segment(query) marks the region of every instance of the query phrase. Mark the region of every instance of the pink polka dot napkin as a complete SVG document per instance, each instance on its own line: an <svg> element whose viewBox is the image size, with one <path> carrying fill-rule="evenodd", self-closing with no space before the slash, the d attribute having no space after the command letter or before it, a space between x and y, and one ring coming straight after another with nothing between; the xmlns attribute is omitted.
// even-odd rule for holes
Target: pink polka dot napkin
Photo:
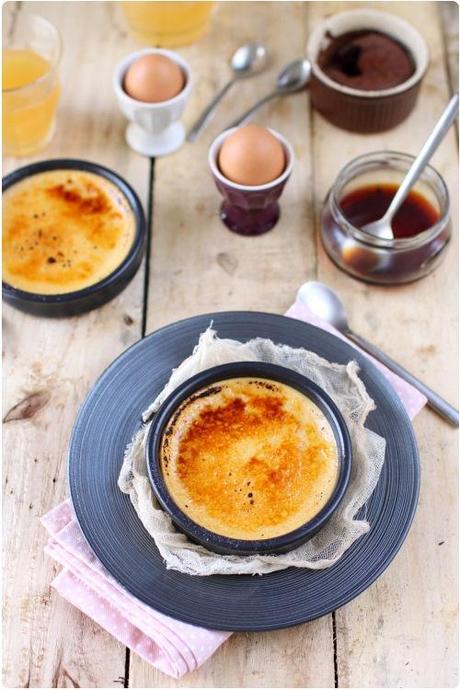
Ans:
<svg viewBox="0 0 460 690"><path fill-rule="evenodd" d="M50 534L50 539L44 551L64 567L51 585L68 601L90 617L120 641L161 671L173 677L178 678L202 665L228 637L231 633L203 629L178 621L153 610L130 594L105 570L88 545L74 516L70 501L66 500L43 517L42 522Z"/></svg>
<svg viewBox="0 0 460 690"><path fill-rule="evenodd" d="M203 629L175 620L156 611L142 603L124 589L104 568L88 545L74 516L70 501L68 499L43 517L42 522L51 537L44 551L62 566L62 570L52 583L57 592L100 625L121 642L161 671L175 678L178 678L202 665L232 633ZM426 399L417 390L370 357L391 383L402 400L411 419L426 405ZM287 315L313 324L345 340L344 336L310 312L303 304L298 301L288 310Z"/></svg>
<svg viewBox="0 0 460 690"><path fill-rule="evenodd" d="M297 300L286 313L286 315L309 323L329 332L347 342L371 360L374 365L381 371L391 384L403 403L410 419L413 419L416 415L427 403L427 399L414 387L392 372L386 367L352 343L343 335L332 326L315 315L301 302Z"/></svg>

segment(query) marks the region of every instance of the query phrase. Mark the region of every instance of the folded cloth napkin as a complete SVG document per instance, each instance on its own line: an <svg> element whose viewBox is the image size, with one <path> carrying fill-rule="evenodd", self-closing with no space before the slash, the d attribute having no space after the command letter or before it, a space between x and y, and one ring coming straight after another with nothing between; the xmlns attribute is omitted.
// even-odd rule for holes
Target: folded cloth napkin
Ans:
<svg viewBox="0 0 460 690"><path fill-rule="evenodd" d="M162 614L147 606L130 594L105 570L88 545L75 518L71 504L68 499L45 515L41 520L51 536L44 551L64 567L51 584L62 596L104 628L117 639L164 673L177 678L197 668L209 658L232 633L208 630L181 622Z"/></svg>
<svg viewBox="0 0 460 690"><path fill-rule="evenodd" d="M161 671L175 678L194 670L207 660L232 633L203 629L181 622L162 614L147 606L130 594L105 570L88 545L75 518L71 504L68 499L43 517L42 522L51 537L44 551L64 567L52 583L58 593L108 631L117 639ZM370 358L389 380L399 395L411 419L421 410L427 401L417 390L374 360ZM345 340L344 336L310 312L301 302L297 301L288 311L287 315L316 325Z"/></svg>
<svg viewBox="0 0 460 690"><path fill-rule="evenodd" d="M332 326L318 317L312 312L298 299L287 312L286 315L309 323L329 332L350 344L369 358L372 362L384 375L392 385L405 407L410 419L413 419L420 410L424 407L427 402L427 398L410 384L397 375L392 372L373 357L362 350L348 340L345 336Z"/></svg>

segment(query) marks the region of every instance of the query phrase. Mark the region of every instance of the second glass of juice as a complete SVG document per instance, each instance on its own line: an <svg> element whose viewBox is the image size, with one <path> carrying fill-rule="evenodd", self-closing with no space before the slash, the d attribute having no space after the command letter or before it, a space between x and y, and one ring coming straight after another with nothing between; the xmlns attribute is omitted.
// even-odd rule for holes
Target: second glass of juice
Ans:
<svg viewBox="0 0 460 690"><path fill-rule="evenodd" d="M122 2L124 14L130 29L139 41L158 47L175 47L192 43L200 38L204 34L208 27L214 2L169 1L165 2L151 1L130 1Z"/></svg>
<svg viewBox="0 0 460 690"><path fill-rule="evenodd" d="M61 53L61 40L56 28L47 20L37 15L19 12L16 16L14 25L3 38L2 72L3 142L4 155L18 156L29 155L43 148L52 138L55 127L55 118L60 92L58 69Z"/></svg>

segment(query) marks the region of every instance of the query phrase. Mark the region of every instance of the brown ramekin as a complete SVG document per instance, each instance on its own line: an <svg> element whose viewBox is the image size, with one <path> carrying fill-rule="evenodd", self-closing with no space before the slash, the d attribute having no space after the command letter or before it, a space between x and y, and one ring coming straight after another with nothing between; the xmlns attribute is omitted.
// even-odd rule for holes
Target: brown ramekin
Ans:
<svg viewBox="0 0 460 690"><path fill-rule="evenodd" d="M363 133L372 133L384 131L392 128L404 120L415 106L421 82L429 63L429 54L427 46L423 38L409 23L394 15L374 10L356 9L331 16L315 27L310 36L307 46L307 55L312 65L312 73L310 89L313 106L328 120L335 125L346 130ZM317 61L320 51L327 46L331 36L335 37L349 32L366 29L374 30L390 35L406 47L414 59L415 73L403 83L389 89L365 91L339 84L322 71Z"/></svg>

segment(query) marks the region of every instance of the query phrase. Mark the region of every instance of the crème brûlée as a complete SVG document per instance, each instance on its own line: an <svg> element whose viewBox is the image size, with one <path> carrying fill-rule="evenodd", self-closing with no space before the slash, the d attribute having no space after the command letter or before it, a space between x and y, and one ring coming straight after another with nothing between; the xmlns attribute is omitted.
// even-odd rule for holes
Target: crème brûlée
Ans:
<svg viewBox="0 0 460 690"><path fill-rule="evenodd" d="M96 284L117 269L127 256L133 244L136 227L135 217L126 198L114 184L104 177L81 170L67 170L63 169L37 173L10 186L3 194L3 281L18 289L39 294L62 294L76 291Z"/></svg>
<svg viewBox="0 0 460 690"><path fill-rule="evenodd" d="M268 539L291 532L312 519L327 503L337 483L339 467L339 455L333 431L324 414L309 398L290 386L264 378L237 377L209 385L190 396L182 403L165 427L160 444L160 458L162 474L167 488L176 505L194 522L217 534L242 540Z"/></svg>

